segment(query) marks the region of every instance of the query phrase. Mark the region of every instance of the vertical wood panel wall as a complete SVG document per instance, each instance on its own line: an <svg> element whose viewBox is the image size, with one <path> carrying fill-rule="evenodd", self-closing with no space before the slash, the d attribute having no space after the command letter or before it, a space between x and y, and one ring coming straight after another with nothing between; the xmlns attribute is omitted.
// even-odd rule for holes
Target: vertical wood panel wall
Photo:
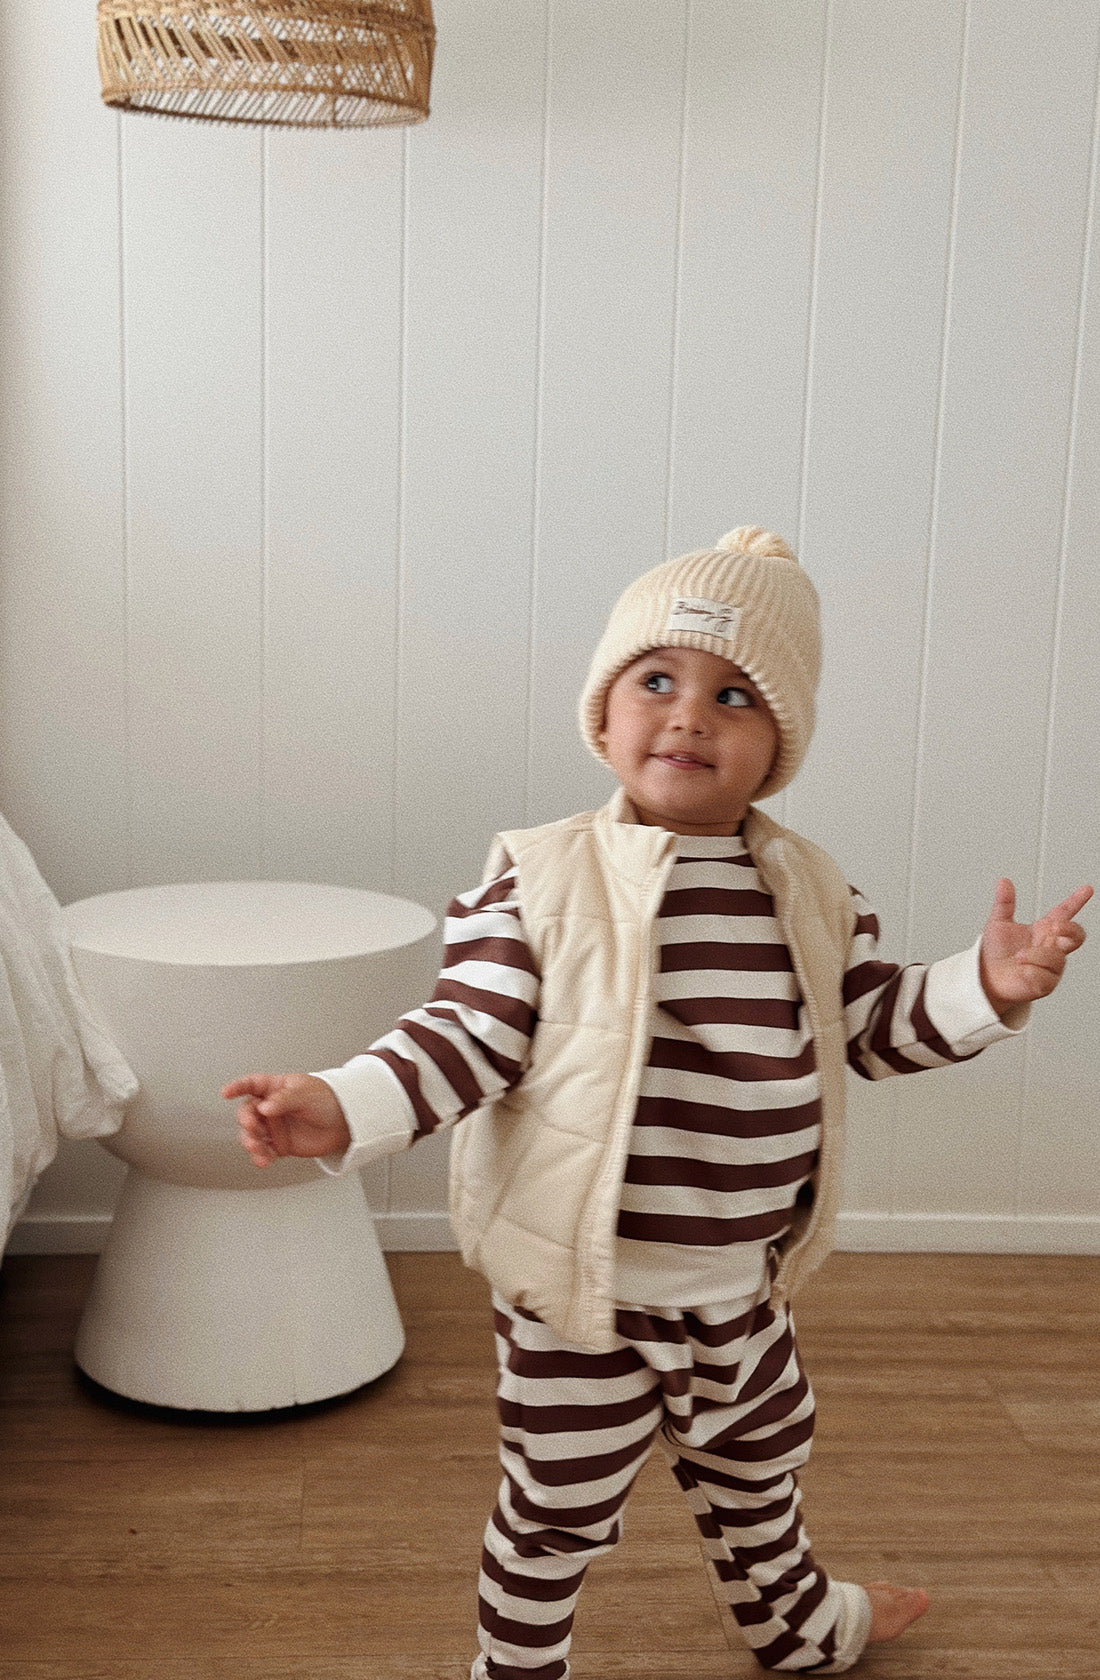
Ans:
<svg viewBox="0 0 1100 1680"><path fill-rule="evenodd" d="M880 909L888 954L935 957L976 937L997 875L1012 873L1028 913L1098 873L1100 722L1100 360L1095 221L1100 0L788 0L435 1L439 46L431 121L409 132L242 133L108 113L98 101L90 15L13 0L0 13L0 805L60 897L186 878L313 878L400 892L435 908L477 879L489 834L601 801L610 783L576 738L575 699L608 605L633 574L743 521L771 525L795 541L824 598L827 658L815 747L777 812L831 848ZM1100 936L1026 1037L949 1074L855 1090L844 1238L853 1246L1100 1250ZM16 1243L44 1248L96 1243L119 1171L95 1145L69 1146L42 1182ZM393 1247L446 1244L444 1139L370 1173L385 1240Z"/></svg>

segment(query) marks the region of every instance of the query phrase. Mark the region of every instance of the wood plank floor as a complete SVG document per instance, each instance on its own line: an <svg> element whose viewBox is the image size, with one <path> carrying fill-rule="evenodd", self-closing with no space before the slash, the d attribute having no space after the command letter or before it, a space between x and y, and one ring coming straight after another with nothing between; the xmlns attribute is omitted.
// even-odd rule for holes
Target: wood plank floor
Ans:
<svg viewBox="0 0 1100 1680"><path fill-rule="evenodd" d="M485 1287L449 1254L389 1257L409 1343L397 1369L346 1401L299 1412L227 1419L115 1405L76 1379L69 1351L94 1262L90 1257L8 1257L0 1278L0 1680L466 1680L472 1653L476 1558L496 1484L492 1357ZM922 1583L934 1594L934 1610L897 1645L876 1647L859 1670L871 1680L1100 1680L1100 1258L835 1255L801 1302L800 1336L820 1407L815 1457L804 1479L808 1523L820 1557L841 1577ZM686 1512L657 1454L632 1497L623 1546L590 1572L577 1622L574 1680L745 1680L759 1672L746 1654L726 1651Z"/></svg>

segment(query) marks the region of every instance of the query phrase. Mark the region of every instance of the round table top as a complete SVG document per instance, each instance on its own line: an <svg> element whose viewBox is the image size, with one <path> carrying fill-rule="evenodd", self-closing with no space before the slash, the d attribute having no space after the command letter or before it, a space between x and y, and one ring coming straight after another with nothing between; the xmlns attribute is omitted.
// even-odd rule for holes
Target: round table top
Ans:
<svg viewBox="0 0 1100 1680"><path fill-rule="evenodd" d="M362 956L415 943L432 932L437 922L428 910L412 901L367 890L315 883L247 881L171 884L112 892L82 899L63 908L63 922L71 945L77 949L130 959L183 965L256 966L324 961Z"/></svg>

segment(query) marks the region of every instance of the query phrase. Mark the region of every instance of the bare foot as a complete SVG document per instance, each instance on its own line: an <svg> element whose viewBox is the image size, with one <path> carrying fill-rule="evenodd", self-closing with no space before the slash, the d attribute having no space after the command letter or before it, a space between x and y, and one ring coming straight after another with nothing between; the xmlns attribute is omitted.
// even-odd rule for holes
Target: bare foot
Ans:
<svg viewBox="0 0 1100 1680"><path fill-rule="evenodd" d="M928 1594L922 1589L897 1587L886 1583L868 1583L865 1588L871 1603L872 1617L868 1643L889 1641L895 1639L913 1622L928 1610L930 1603Z"/></svg>

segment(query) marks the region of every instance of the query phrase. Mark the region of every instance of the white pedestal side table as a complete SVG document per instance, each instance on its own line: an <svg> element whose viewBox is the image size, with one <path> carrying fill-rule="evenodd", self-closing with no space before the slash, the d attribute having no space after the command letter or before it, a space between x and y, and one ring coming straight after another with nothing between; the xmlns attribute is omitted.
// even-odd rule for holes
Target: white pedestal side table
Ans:
<svg viewBox="0 0 1100 1680"><path fill-rule="evenodd" d="M434 916L410 901L356 889L284 881L171 885L104 894L69 905L63 912L79 982L141 1084L118 1134L102 1141L129 1169L78 1333L76 1362L95 1382L132 1399L174 1407L221 1411L257 1411L315 1401L351 1391L391 1368L403 1351L403 1332L371 1214L358 1175L326 1176L313 1162L284 1160L258 1171L237 1143L234 1107L219 1096L229 1078L255 1071L283 1072L335 1066L361 1050L429 994L437 953Z"/></svg>

